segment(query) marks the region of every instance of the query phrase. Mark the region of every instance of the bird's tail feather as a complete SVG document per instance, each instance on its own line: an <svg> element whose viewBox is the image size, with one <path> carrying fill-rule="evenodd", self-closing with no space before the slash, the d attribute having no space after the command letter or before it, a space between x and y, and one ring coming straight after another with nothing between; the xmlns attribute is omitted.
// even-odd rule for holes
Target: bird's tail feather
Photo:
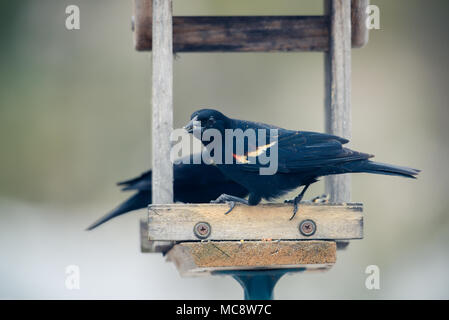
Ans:
<svg viewBox="0 0 449 320"><path fill-rule="evenodd" d="M407 167L393 165L367 160L360 161L350 162L343 166L350 172L360 172L377 174L388 175L399 176L416 179L416 177L420 171L420 170Z"/></svg>
<svg viewBox="0 0 449 320"><path fill-rule="evenodd" d="M87 231L91 230L108 221L111 219L123 214L127 212L143 208L147 206L151 201L151 192L144 192L140 191L128 199L113 210L107 214L100 218L92 224L86 229Z"/></svg>

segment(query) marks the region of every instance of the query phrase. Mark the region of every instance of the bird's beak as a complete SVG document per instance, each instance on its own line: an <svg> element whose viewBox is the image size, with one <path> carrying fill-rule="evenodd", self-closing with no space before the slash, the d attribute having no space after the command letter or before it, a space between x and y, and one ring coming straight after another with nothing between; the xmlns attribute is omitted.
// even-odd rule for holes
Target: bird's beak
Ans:
<svg viewBox="0 0 449 320"><path fill-rule="evenodd" d="M193 133L194 126L194 122L197 121L198 117L199 116L196 116L192 119L191 119L189 123L185 126L184 127L185 130L189 133Z"/></svg>

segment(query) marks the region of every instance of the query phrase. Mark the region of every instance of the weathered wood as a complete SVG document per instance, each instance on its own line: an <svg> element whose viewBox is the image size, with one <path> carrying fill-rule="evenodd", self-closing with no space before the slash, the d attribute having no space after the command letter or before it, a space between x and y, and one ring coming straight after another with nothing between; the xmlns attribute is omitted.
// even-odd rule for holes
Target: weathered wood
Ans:
<svg viewBox="0 0 449 320"><path fill-rule="evenodd" d="M142 219L141 219L139 224L140 228L140 242L141 252L145 253L152 252L152 243L155 241L152 241L148 240L148 224L146 220Z"/></svg>
<svg viewBox="0 0 449 320"><path fill-rule="evenodd" d="M322 16L179 16L173 17L173 51L178 52L266 52L299 51L329 51L329 16ZM151 0L135 0L134 29L135 48L139 51L145 51L152 50L152 27ZM354 10L353 15L356 20L353 23L356 31L353 35L354 47L360 47L366 36L367 30L363 29L364 23L362 14L363 6L367 0L352 0Z"/></svg>
<svg viewBox="0 0 449 320"><path fill-rule="evenodd" d="M147 220L141 219L140 222L140 240L141 252L144 253L161 253L165 254L167 252L173 247L174 243L167 241L153 241L148 239L148 224Z"/></svg>
<svg viewBox="0 0 449 320"><path fill-rule="evenodd" d="M134 36L134 44L136 49L144 46L149 41L151 47L152 39L152 18L153 20L152 1L154 0L134 0L134 14L132 18L132 29ZM148 36L150 37L148 40Z"/></svg>
<svg viewBox="0 0 449 320"><path fill-rule="evenodd" d="M173 70L172 35L172 0L153 0L153 41L152 64L153 75L152 78L152 107L153 111L152 124L152 203L173 203L173 166L170 160L170 151L171 149L170 136L173 129Z"/></svg>
<svg viewBox="0 0 449 320"><path fill-rule="evenodd" d="M344 0L325 0L325 8L330 17L330 31L329 52L325 54L325 118L326 132L349 139L351 138L351 37L351 14L350 1ZM326 177L326 193L330 195L330 201L335 202L350 202L350 189L351 185L349 175L337 175Z"/></svg>
<svg viewBox="0 0 449 320"><path fill-rule="evenodd" d="M328 19L323 16L205 16L191 17L175 16L173 20L173 48L175 52L262 52L285 51L323 51L328 49ZM135 48L140 51L151 50L151 30L148 26L149 20L144 18L145 22L139 22L135 31L136 37Z"/></svg>
<svg viewBox="0 0 449 320"><path fill-rule="evenodd" d="M363 237L363 220L361 204L334 205L322 204L316 205L301 203L298 214L290 221L293 208L292 204L265 204L254 206L237 205L231 213L227 215L223 214L230 208L227 204L183 204L161 205L150 205L148 226L149 240L162 240L185 241L199 240L194 231L194 226L199 222L206 222L210 225L211 231L208 240L250 240L273 239L292 240L331 239L335 240L354 239L359 239ZM316 226L315 234L307 236L300 233L299 228L300 223L308 219L312 219Z"/></svg>
<svg viewBox="0 0 449 320"><path fill-rule="evenodd" d="M210 241L206 242L184 242L176 245L167 253L167 260L175 263L176 266L181 275L185 276L200 275L224 270L275 269L287 268L292 269L297 269L304 268L310 270L328 270L336 261L336 245L334 241L222 241Z"/></svg>
<svg viewBox="0 0 449 320"><path fill-rule="evenodd" d="M369 30L366 25L367 17L366 10L369 4L369 0L351 0L351 17L352 27L351 25L352 31L351 30L352 38L352 48L361 48L367 44L369 40Z"/></svg>
<svg viewBox="0 0 449 320"><path fill-rule="evenodd" d="M170 154L171 144L169 139L173 128L173 66L172 33L172 0L146 0L144 1L136 1L136 9L141 11L138 16L140 20L142 11L145 12L144 16L150 16L152 11L153 32L152 73L152 167L152 203L173 203L173 166L170 160ZM173 244L169 242L153 242L149 241L147 245L149 252L166 252ZM148 23L148 21L137 21L139 29L142 23Z"/></svg>

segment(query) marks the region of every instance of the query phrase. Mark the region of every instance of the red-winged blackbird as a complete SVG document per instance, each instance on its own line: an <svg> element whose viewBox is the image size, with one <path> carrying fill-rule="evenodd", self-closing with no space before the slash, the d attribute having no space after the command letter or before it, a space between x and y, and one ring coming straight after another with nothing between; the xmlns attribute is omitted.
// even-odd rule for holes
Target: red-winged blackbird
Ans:
<svg viewBox="0 0 449 320"><path fill-rule="evenodd" d="M174 201L188 203L205 203L215 199L224 193L239 197L246 197L249 193L244 187L234 182L222 174L219 169L212 165L200 164L181 164L174 165ZM149 171L136 178L118 183L118 185L123 186L122 191L133 190L138 192L132 196L109 213L99 219L86 229L91 230L111 219L127 212L147 207L152 202L151 197L152 182L151 179L152 172ZM191 157L190 163L193 162Z"/></svg>
<svg viewBox="0 0 449 320"><path fill-rule="evenodd" d="M223 194L213 202L227 202L231 205L227 213L232 210L236 202L252 205L258 205L263 197L268 200L279 197L300 186L305 186L300 194L292 201L294 205L293 218L297 211L298 205L308 187L320 177L328 175L360 172L408 177L413 179L418 174L419 170L375 162L368 160L372 155L351 150L342 146L349 140L336 136L313 132L288 130L266 124L229 118L218 111L210 109L203 109L193 113L189 124L184 128L190 133L194 133L195 125L201 123L201 133L208 129L216 129L221 133L222 157L222 162L216 165L224 175L246 188L249 192L248 200L232 195ZM256 144L251 145L246 139L243 154L238 154L234 145L232 150L235 163L229 164L224 162L227 149L225 137L227 129L235 130L240 129L244 132L248 129L269 131L273 129L277 130L277 142L273 144L266 141L259 141L259 137L256 132ZM278 162L277 172L272 175L259 175L260 168L268 166L260 163L258 159L261 154L273 152L276 146L278 154L277 158ZM214 153L212 145L213 139L201 142ZM256 155L256 161L248 161L250 155Z"/></svg>

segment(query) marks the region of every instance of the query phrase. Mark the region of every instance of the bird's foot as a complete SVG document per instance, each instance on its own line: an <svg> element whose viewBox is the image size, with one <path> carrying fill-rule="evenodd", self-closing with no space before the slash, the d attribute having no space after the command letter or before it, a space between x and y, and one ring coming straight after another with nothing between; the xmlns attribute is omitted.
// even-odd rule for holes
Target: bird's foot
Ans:
<svg viewBox="0 0 449 320"><path fill-rule="evenodd" d="M302 196L298 195L300 196L295 197L293 200L293 207L294 205L293 213L289 220L292 220L295 216L298 210L298 205L300 202L302 198Z"/></svg>
<svg viewBox="0 0 449 320"><path fill-rule="evenodd" d="M293 214L289 220L292 220L295 216L298 210L298 206L301 201L302 197L301 193L300 195L299 195L293 199L289 200L285 200L284 203L286 203L293 204L294 208L293 210Z"/></svg>
<svg viewBox="0 0 449 320"><path fill-rule="evenodd" d="M236 201L238 203L246 204L244 205L249 205L247 200L234 196L225 194L221 194L216 200L212 200L211 203L225 203L229 204L230 207L228 211L225 212L225 214L227 214L231 212L234 209Z"/></svg>
<svg viewBox="0 0 449 320"><path fill-rule="evenodd" d="M303 189L299 195L292 200L286 200L285 203L293 203L294 209L293 208L293 213L290 219L288 220L292 220L295 216L298 210L298 206L302 199L304 195L310 184L309 185L305 185Z"/></svg>

